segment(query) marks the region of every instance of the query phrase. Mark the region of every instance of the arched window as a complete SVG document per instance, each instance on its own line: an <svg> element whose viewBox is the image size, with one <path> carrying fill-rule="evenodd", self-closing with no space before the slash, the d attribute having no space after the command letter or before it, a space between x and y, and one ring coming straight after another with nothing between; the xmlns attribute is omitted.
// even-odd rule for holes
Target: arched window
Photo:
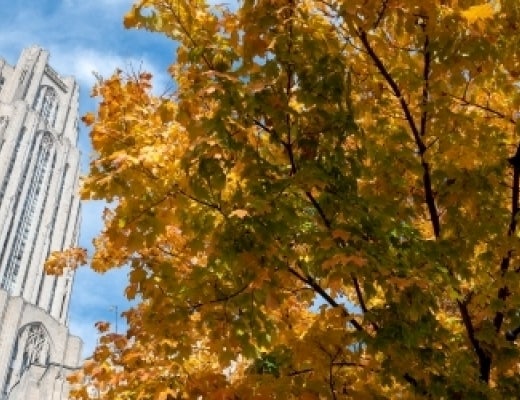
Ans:
<svg viewBox="0 0 520 400"><path fill-rule="evenodd" d="M54 127L55 122L57 114L58 105L57 96L56 90L52 87L48 86L41 86L38 93L34 107L37 112L39 112L43 119L52 127Z"/></svg>
<svg viewBox="0 0 520 400"><path fill-rule="evenodd" d="M2 392L4 397L8 395L13 387L21 380L25 371L29 369L32 365L47 366L50 361L50 349L51 344L49 336L45 328L40 322L28 324L21 329L11 355L6 378Z"/></svg>
<svg viewBox="0 0 520 400"><path fill-rule="evenodd" d="M49 358L49 346L47 334L45 330L41 324L32 324L27 329L27 335L22 358L21 371L24 371L34 364L44 366L48 364Z"/></svg>

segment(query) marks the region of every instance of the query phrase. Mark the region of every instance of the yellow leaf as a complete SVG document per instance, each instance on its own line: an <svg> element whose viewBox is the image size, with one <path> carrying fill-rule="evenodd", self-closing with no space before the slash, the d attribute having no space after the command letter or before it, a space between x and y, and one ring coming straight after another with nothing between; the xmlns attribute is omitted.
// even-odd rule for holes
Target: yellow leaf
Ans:
<svg viewBox="0 0 520 400"><path fill-rule="evenodd" d="M249 215L248 211L243 209L233 210L229 215L230 217L232 216L236 216L241 219L242 219L248 215Z"/></svg>
<svg viewBox="0 0 520 400"><path fill-rule="evenodd" d="M124 17L124 25L126 29L128 29L136 26L138 19L137 9L134 6Z"/></svg>
<svg viewBox="0 0 520 400"><path fill-rule="evenodd" d="M95 119L94 113L88 112L81 118L84 123L88 126L89 126L94 123Z"/></svg>
<svg viewBox="0 0 520 400"><path fill-rule="evenodd" d="M486 4L478 5L469 7L467 10L461 12L462 15L468 22L473 23L481 19L485 19L492 18L495 13L495 11L491 4L487 3Z"/></svg>
<svg viewBox="0 0 520 400"><path fill-rule="evenodd" d="M101 334L102 333L108 331L110 327L110 325L108 322L104 321L100 321L95 323L95 326Z"/></svg>

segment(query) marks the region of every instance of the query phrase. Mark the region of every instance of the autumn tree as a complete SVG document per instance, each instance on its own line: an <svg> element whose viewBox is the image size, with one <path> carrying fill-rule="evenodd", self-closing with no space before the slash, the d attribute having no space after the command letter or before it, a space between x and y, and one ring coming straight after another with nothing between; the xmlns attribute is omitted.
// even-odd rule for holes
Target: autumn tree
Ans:
<svg viewBox="0 0 520 400"><path fill-rule="evenodd" d="M516 0L244 0L229 6L198 0L140 0L125 17L125 26L159 32L178 43L176 58L169 70L177 90L170 96L153 96L150 75L116 73L93 88L101 102L96 113L85 115L96 154L82 188L84 199L104 199L112 205L105 215L105 230L96 240L91 267L98 272L129 264L128 299L137 299L137 305L125 313L129 327L126 336L105 332L95 353L76 380L86 376L106 399L507 399L518 397L520 352L515 341L520 325L520 243L517 226L520 178L520 89L520 2ZM88 399L87 390L80 385L72 397ZM51 267L66 256L53 255Z"/></svg>

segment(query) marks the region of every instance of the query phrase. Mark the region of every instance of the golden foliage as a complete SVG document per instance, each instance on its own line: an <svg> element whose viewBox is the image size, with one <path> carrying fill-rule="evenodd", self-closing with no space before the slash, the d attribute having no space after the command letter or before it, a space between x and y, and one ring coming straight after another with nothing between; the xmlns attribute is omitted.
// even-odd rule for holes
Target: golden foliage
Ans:
<svg viewBox="0 0 520 400"><path fill-rule="evenodd" d="M64 273L64 271L76 269L79 265L85 265L87 262L87 255L85 249L79 248L71 248L60 252L56 251L51 253L45 264L45 270L47 274L56 275L60 275Z"/></svg>
<svg viewBox="0 0 520 400"><path fill-rule="evenodd" d="M520 5L519 1L307 0L243 0L234 8L198 0L140 0L125 17L125 26L164 33L178 44L175 62L168 68L177 89L169 96L153 96L149 74L126 76L120 71L98 83L93 93L102 100L96 113L85 115L96 156L82 187L83 198L112 202L90 266L100 272L128 263L130 270L126 295L137 304L125 313L129 328L126 336L116 335L104 324L99 347L76 381L90 382L105 399L317 399L517 398L520 383L517 364L520 354L513 340L520 321L519 241L517 232L520 168L519 131ZM85 383L72 394L75 399L89 399ZM67 265L55 258L50 265Z"/></svg>

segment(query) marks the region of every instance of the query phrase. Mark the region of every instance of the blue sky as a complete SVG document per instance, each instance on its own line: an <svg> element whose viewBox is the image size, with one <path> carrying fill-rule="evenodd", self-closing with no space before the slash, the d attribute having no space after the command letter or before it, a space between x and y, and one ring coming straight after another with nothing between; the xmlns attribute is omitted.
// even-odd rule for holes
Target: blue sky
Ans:
<svg viewBox="0 0 520 400"><path fill-rule="evenodd" d="M127 69L140 67L154 74L154 91L161 94L167 87L171 88L171 81L165 71L174 58L174 43L159 35L146 32L125 30L122 23L123 16L131 6L133 0L0 0L0 56L8 61L11 65L15 64L22 49L33 44L38 45L50 51L50 65L63 76L73 75L80 84L80 114L95 110L96 102L88 96L95 79L92 71L108 77L116 68ZM84 341L84 356L90 355L94 347L97 335L93 324L99 320L114 321L115 313L110 308L117 305L119 312L129 307L123 295L126 284L126 270L122 269L99 275L84 267L80 269L76 275L70 311L70 328L73 334L81 336ZM102 228L101 213L105 205L101 202L84 202L80 243L92 253L92 239ZM87 129L82 125L79 142L82 153L82 172L86 173L91 152ZM121 318L118 326L124 327Z"/></svg>

